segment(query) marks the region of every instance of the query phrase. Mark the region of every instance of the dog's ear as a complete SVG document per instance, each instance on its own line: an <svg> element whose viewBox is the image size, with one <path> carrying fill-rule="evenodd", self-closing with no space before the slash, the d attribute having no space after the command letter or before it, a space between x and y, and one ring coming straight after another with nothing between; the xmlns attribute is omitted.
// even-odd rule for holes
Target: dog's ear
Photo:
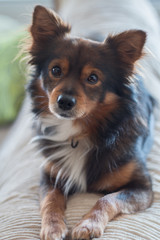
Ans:
<svg viewBox="0 0 160 240"><path fill-rule="evenodd" d="M66 35L64 34L70 32L70 26L64 23L60 17L54 12L45 8L46 7L40 6L36 6L34 10L32 24L30 30L31 33L34 41L39 43L40 41L44 42L45 41L51 40L56 37L60 37Z"/></svg>
<svg viewBox="0 0 160 240"><path fill-rule="evenodd" d="M108 47L113 50L116 55L119 59L121 61L124 63L128 64L132 64L142 56L143 54L142 50L145 42L146 40L146 34L144 31L140 30L129 30L131 31L126 31L114 36L109 36L105 41L105 45L106 43Z"/></svg>

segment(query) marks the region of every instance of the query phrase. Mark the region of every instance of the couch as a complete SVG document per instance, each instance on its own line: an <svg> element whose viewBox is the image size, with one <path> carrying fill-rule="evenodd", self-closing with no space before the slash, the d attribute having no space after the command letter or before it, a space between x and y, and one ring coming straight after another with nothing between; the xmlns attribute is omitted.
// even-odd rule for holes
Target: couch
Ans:
<svg viewBox="0 0 160 240"><path fill-rule="evenodd" d="M41 222L39 210L39 183L40 167L43 161L43 157L37 154L34 146L31 142L32 134L32 115L30 112L30 100L26 97L21 111L17 120L10 131L8 136L1 147L0 154L0 240L22 240L27 239L38 240L40 230ZM160 49L159 45L160 41L160 25L155 11L150 3L146 0L136 0L132 1L124 0L119 1L117 0L65 0L59 1L60 5L58 10L63 19L72 24L72 34L89 37L89 32L95 34L95 37L100 37L105 39L108 33L116 33L128 29L144 29L147 33L146 56L140 62L142 74L146 85L160 103ZM109 222L101 239L126 240L140 240L145 239L152 240L156 240L160 239L160 120L157 113L155 128L155 135L153 148L147 159L147 163L153 182L154 200L152 206L145 211L130 215L122 215ZM84 193L75 195L69 198L67 206L66 215L67 223L70 230L81 218L94 204L101 195Z"/></svg>

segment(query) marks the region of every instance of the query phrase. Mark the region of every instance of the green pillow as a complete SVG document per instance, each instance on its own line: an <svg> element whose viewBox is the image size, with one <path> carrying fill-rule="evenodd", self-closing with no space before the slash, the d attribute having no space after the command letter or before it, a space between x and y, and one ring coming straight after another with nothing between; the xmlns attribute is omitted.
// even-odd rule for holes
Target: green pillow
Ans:
<svg viewBox="0 0 160 240"><path fill-rule="evenodd" d="M4 124L12 122L16 117L19 110L24 97L25 92L24 87L25 82L26 66L24 62L19 63L23 56L15 58L20 50L18 47L21 39L23 39L26 34L25 32L21 30L17 31L11 31L6 33L2 35L1 33L0 44L0 124Z"/></svg>

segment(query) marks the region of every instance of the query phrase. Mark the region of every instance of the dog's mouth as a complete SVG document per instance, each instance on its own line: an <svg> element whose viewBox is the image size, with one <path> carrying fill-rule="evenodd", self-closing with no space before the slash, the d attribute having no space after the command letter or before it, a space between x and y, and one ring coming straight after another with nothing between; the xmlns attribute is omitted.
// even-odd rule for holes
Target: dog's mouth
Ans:
<svg viewBox="0 0 160 240"><path fill-rule="evenodd" d="M52 114L56 116L57 118L62 119L74 120L80 118L81 118L86 114L82 111L78 111L75 106L73 109L69 110L65 110L65 111L59 108L57 104L53 104L53 105L50 106L49 104L49 108Z"/></svg>
<svg viewBox="0 0 160 240"><path fill-rule="evenodd" d="M69 111L67 112L65 112L57 110L58 111L55 110L51 112L56 116L56 117L60 119L64 119L73 120L77 118L77 117L74 113Z"/></svg>
<svg viewBox="0 0 160 240"><path fill-rule="evenodd" d="M60 115L59 113L60 117L65 118L69 118L73 116L67 113L60 113Z"/></svg>

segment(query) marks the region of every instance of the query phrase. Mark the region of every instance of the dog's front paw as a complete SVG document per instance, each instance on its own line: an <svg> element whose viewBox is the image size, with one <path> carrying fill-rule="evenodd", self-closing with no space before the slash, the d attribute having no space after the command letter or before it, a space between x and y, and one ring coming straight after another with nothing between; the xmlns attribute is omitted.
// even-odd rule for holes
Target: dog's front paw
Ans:
<svg viewBox="0 0 160 240"><path fill-rule="evenodd" d="M41 232L40 235L40 239L43 240L61 240L65 239L66 236L68 232L68 230L66 226L66 225L63 220L55 220L57 221L52 220L48 223L44 223L42 222Z"/></svg>
<svg viewBox="0 0 160 240"><path fill-rule="evenodd" d="M104 231L104 227L99 223L96 221L94 221L94 219L89 218L84 220L83 220L75 226L75 227L72 231L72 239L78 239L78 240L82 239L84 240L88 239L97 238L102 236Z"/></svg>

